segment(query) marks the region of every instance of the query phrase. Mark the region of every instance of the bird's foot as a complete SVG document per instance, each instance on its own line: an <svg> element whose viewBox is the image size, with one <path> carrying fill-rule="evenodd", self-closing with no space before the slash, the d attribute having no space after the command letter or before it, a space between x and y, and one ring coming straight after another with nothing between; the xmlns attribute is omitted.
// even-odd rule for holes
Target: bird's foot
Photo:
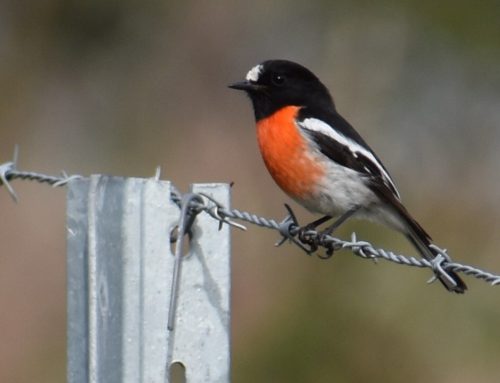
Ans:
<svg viewBox="0 0 500 383"><path fill-rule="evenodd" d="M317 253L317 256L321 259L327 259L333 256L335 249L334 243L329 239L331 234L328 229L318 232L315 228L309 224L300 228L298 232L297 237L301 243L308 246L311 252L315 252L321 247L326 248L326 254Z"/></svg>
<svg viewBox="0 0 500 383"><path fill-rule="evenodd" d="M293 211L289 205L285 203L285 207L288 211L288 215L280 224L279 230L282 236L282 238L276 244L276 246L280 246L287 240L291 241L299 247L309 255L317 251L321 247L327 248L326 255L317 254L319 258L324 259L330 258L333 255L334 249L332 242L325 241L325 237L330 234L328 229L319 233L314 229L318 226L332 218L329 216L325 216L302 227L300 226L296 217Z"/></svg>

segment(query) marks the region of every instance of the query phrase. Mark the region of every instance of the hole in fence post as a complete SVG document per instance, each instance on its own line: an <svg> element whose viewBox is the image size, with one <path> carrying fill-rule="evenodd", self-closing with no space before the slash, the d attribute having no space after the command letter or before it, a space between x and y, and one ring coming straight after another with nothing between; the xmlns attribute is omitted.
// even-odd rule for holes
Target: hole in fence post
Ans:
<svg viewBox="0 0 500 383"><path fill-rule="evenodd" d="M169 374L170 372L170 377L169 382L172 383L186 383L185 368L185 366L180 362L175 362L170 365Z"/></svg>
<svg viewBox="0 0 500 383"><path fill-rule="evenodd" d="M178 226L175 226L170 233L170 246L171 254L175 256L176 246L178 239L179 233ZM182 239L183 242L182 245L183 252L182 257L187 256L190 252L190 243L191 237L189 233L186 233Z"/></svg>

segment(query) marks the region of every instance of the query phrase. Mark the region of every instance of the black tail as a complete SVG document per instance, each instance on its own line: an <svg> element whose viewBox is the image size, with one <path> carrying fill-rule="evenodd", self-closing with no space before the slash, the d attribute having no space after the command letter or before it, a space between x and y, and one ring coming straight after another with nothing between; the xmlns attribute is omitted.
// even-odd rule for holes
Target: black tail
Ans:
<svg viewBox="0 0 500 383"><path fill-rule="evenodd" d="M405 211L405 216L403 217L407 223L408 228L408 232L406 235L409 240L426 260L433 260L439 253L429 245L433 244L430 237L418 223ZM441 274L437 274L436 276L446 289L452 292L459 293L464 293L467 287L460 277L453 271L446 271L447 275L452 279L450 280Z"/></svg>
<svg viewBox="0 0 500 383"><path fill-rule="evenodd" d="M424 258L430 261L437 257L439 253L430 246L432 243L431 238L419 224L415 221L401 204L398 204L399 206L398 212L401 217L406 223L407 231L406 236ZM446 271L447 274L452 280L441 274L436 274L436 276L445 287L449 291L457 293L464 293L467 287L460 277L453 271Z"/></svg>
<svg viewBox="0 0 500 383"><path fill-rule="evenodd" d="M414 220L406 209L398 199L381 183L376 182L371 185L373 190L381 199L386 201L388 205L393 207L394 211L401 219L405 223L403 231L409 240L416 248L422 257L430 261L437 257L439 253L431 247L432 242L431 238L419 224ZM446 271L448 278L440 273L435 275L448 291L458 293L464 293L467 287L460 277L453 271Z"/></svg>

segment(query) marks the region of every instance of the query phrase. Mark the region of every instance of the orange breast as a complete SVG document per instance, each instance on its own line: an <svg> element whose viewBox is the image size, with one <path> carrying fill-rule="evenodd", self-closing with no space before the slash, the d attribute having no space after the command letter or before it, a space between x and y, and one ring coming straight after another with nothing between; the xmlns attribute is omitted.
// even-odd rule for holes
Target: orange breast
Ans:
<svg viewBox="0 0 500 383"><path fill-rule="evenodd" d="M324 169L307 154L307 143L300 133L294 121L299 109L297 106L288 106L279 110L272 115L257 122L257 133L258 141L262 156L269 171L276 182L286 193L295 198L301 198L311 194L317 181L324 173Z"/></svg>

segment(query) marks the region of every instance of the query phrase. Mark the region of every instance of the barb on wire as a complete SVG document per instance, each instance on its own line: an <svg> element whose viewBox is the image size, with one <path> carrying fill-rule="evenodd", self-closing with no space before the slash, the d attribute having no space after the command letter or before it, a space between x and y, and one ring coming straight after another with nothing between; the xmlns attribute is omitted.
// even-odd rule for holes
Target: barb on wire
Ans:
<svg viewBox="0 0 500 383"><path fill-rule="evenodd" d="M64 186L69 182L83 177L79 175L68 175L63 170L61 176L52 176L40 173L21 171L17 170L18 146L16 145L13 156L13 160L0 164L0 186L4 185L7 189L8 192L15 202L18 202L18 197L10 183L11 180L17 179L35 181L41 183L46 183L55 187Z"/></svg>
<svg viewBox="0 0 500 383"><path fill-rule="evenodd" d="M193 217L202 212L208 214L221 225L226 224L243 230L247 227L233 221L237 220L274 230L280 233L282 237L276 245L281 245L288 239L309 254L320 247L326 250L326 257L316 252L320 258L328 258L337 250L349 250L355 255L365 259L377 260L382 259L401 265L430 269L447 275L446 271L453 271L477 278L493 285L500 285L500 276L469 265L460 264L452 261L444 249L432 245L439 255L436 259L431 261L421 258L399 255L380 248L376 248L369 242L358 240L355 233L352 233L350 240L344 240L313 230L309 230L303 234L307 239L305 245L297 235L300 230L292 211L287 206L288 216L280 222L237 209L231 209L223 206L212 198L203 194L191 194L184 196L172 184L171 200L181 208L188 209L190 213L185 215ZM17 202L17 196L9 181L16 179L27 180L50 184L55 187L65 185L72 180L82 177L78 175L68 175L63 172L61 176L52 176L39 173L16 170L18 151L16 147L13 156L13 160L0 165L0 186L4 185L13 199ZM189 224L181 231L179 227L179 236L189 231ZM187 207L183 201L186 196L191 196ZM160 174L158 169L153 179L159 179ZM182 241L177 241L177 247L180 248ZM315 246L307 248L312 242ZM431 283L435 278L430 279Z"/></svg>
<svg viewBox="0 0 500 383"><path fill-rule="evenodd" d="M219 213L219 210L223 208L223 205L221 204L212 197L205 193L200 192L199 194L207 199L212 203L212 207L206 207L204 210L210 215L214 218L219 221L219 229L220 231L224 223L244 231L248 230L245 226L231 221L224 216Z"/></svg>
<svg viewBox="0 0 500 383"><path fill-rule="evenodd" d="M18 156L18 146L16 145L14 149L13 160L0 165L0 186L4 184L8 191L11 196L15 202L18 202L18 198L14 190L10 184L9 181L12 176L12 172L14 172L16 167Z"/></svg>

